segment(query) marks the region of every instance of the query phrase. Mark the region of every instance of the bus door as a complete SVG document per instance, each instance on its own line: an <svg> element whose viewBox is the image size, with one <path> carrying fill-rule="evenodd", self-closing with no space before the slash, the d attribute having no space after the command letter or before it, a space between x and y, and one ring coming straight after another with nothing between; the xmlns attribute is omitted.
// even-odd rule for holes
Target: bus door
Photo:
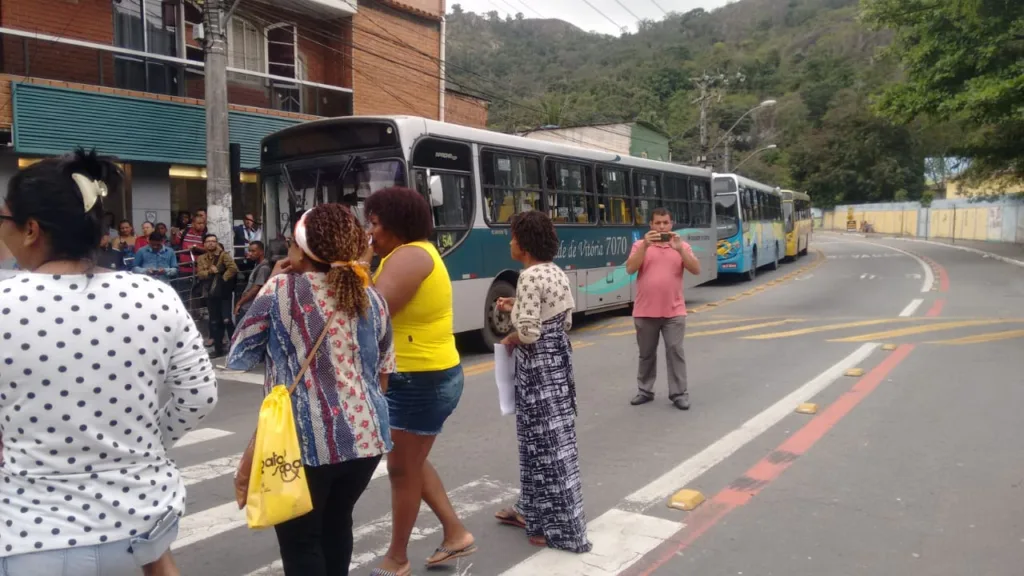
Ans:
<svg viewBox="0 0 1024 576"><path fill-rule="evenodd" d="M416 190L425 196L431 206L435 230L432 240L442 255L454 249L468 233L474 221L474 193L471 146L467 144L432 138L426 138L417 144L413 154L412 178Z"/></svg>

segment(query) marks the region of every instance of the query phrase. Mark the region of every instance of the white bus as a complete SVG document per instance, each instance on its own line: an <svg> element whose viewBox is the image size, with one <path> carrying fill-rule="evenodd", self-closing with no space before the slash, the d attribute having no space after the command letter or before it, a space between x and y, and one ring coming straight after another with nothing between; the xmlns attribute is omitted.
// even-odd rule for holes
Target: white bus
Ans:
<svg viewBox="0 0 1024 576"><path fill-rule="evenodd" d="M626 274L624 264L632 245L647 230L650 210L663 206L671 211L678 233L691 244L702 263L702 276L686 275L687 287L716 279L716 233L710 171L546 142L413 117L349 117L313 121L279 131L263 139L261 176L266 195L267 237L274 238L288 228L293 214L321 202L342 202L361 210L362 201L374 191L391 186L409 186L423 193L433 206L436 231L434 238L452 278L455 304L454 325L456 333L479 331L488 345L498 341L511 330L509 316L495 310L498 297L514 295L519 269L509 254L509 221L516 212L535 209L547 212L556 224L561 246L556 260L570 277L578 312L592 312L630 305L635 295L635 277Z"/></svg>

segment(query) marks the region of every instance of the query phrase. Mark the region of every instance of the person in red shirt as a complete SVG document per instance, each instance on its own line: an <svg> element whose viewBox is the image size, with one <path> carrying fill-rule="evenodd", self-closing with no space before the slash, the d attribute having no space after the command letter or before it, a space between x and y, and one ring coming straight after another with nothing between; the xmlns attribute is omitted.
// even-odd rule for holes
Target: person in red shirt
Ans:
<svg viewBox="0 0 1024 576"><path fill-rule="evenodd" d="M147 221L142 224L142 234L136 238L135 247L135 251L136 253L144 247L149 245L150 237L156 230L154 223Z"/></svg>
<svg viewBox="0 0 1024 576"><path fill-rule="evenodd" d="M672 230L673 224L670 212L664 208L656 208L651 212L650 229L641 240L634 243L631 253L626 262L627 274L637 274L636 291L633 314L639 352L638 393L630 403L635 406L651 402L655 398L653 389L657 373L657 352L660 335L664 340L668 373L669 398L678 409L687 411L690 407L683 342L687 312L683 292L683 278L684 270L696 275L701 274L700 262L695 256L690 245Z"/></svg>

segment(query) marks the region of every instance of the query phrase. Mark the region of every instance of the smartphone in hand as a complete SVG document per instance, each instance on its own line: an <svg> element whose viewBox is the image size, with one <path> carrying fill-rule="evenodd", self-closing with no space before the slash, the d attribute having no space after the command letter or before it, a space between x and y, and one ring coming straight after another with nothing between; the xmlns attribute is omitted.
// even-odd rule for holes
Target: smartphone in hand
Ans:
<svg viewBox="0 0 1024 576"><path fill-rule="evenodd" d="M662 233L660 236L660 241L665 243L670 242L673 236L671 233Z"/></svg>

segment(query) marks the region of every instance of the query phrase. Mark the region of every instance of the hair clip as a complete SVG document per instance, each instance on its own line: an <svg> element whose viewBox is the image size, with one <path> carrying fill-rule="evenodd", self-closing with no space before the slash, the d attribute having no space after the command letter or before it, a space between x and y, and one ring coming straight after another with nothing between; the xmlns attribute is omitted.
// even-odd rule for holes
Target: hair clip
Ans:
<svg viewBox="0 0 1024 576"><path fill-rule="evenodd" d="M89 212L95 205L98 199L105 198L108 194L108 187L102 180L94 180L83 174L79 173L73 173L72 177L82 194L85 212Z"/></svg>

